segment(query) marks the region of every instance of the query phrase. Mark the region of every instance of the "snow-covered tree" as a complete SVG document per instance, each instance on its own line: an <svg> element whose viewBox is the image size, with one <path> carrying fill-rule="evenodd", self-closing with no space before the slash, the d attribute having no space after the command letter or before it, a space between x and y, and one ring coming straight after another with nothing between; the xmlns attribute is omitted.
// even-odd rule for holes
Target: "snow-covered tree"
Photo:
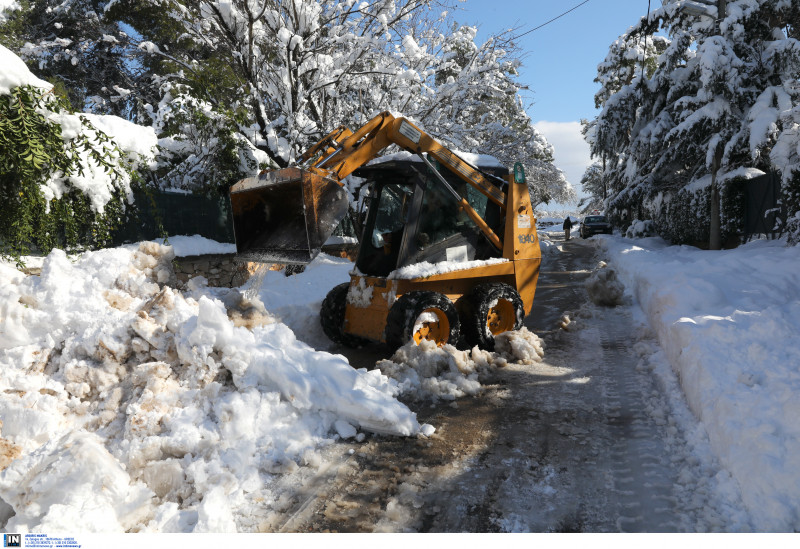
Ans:
<svg viewBox="0 0 800 549"><path fill-rule="evenodd" d="M698 15L678 0L669 0L615 42L598 78L603 87L596 97L604 109L594 122L592 155L606 158L611 189L610 206L620 212L646 207L656 216L676 193L702 181L709 192L712 173L719 179L741 168L782 171L786 190L796 187L798 127L797 109L800 89L795 85L800 67L800 46L796 38L796 22L800 4L797 0L731 0L721 3L726 11L717 23L717 5L707 5L707 15ZM640 51L638 69L634 65L615 63L622 51L635 51L645 38L658 54L655 66L642 73ZM666 37L651 35L660 30Z"/></svg>
<svg viewBox="0 0 800 549"><path fill-rule="evenodd" d="M4 23L0 27L0 41L14 50L44 78L56 85L57 91L67 97L75 110L120 115L135 120L137 113L131 90L140 85L137 79L139 72L133 64L129 38L118 22L104 16L104 7L109 0L63 0L56 3L45 0L20 0L16 9L7 10Z"/></svg>
<svg viewBox="0 0 800 549"><path fill-rule="evenodd" d="M516 56L517 46L504 34L492 37L480 46L475 43L476 29L472 27L459 27L453 33L442 38L442 53L427 60L434 78L425 82L424 93L402 102L398 110L432 132L446 144L457 149L492 155L509 167L518 161L523 163L528 171L532 199L535 204L551 202L570 203L575 199L575 193L562 172L553 165L553 148L535 128L524 107L521 95L522 87L516 79L520 62Z"/></svg>
<svg viewBox="0 0 800 549"><path fill-rule="evenodd" d="M595 81L600 84L601 88L595 95L595 106L601 108L611 96L632 83L635 76L642 77L643 59L645 76L651 77L657 66L657 59L666 49L670 41L662 36L647 36L646 40L642 40L641 36L635 33L623 35L612 43L604 61L598 65Z"/></svg>
<svg viewBox="0 0 800 549"><path fill-rule="evenodd" d="M88 35L97 43L116 44L117 66L128 72L100 86L81 83L84 96L99 108L118 105L124 97L132 119L152 125L161 137L160 184L195 189L228 184L259 167L284 167L321 136L341 124L356 128L379 112L389 110L407 116L452 148L494 155L509 165L521 160L529 170L535 201L568 201L574 193L560 171L553 166L552 148L534 128L523 106L517 79L518 51L508 36L496 36L481 45L475 43L476 28L454 26L444 14L455 0L149 0L63 0L55 10L39 0L23 0L38 8L37 14L56 14L61 20L96 21L85 26L64 23L48 35L27 31L25 55L60 77L62 60L83 67Z"/></svg>
<svg viewBox="0 0 800 549"><path fill-rule="evenodd" d="M582 199L578 205L581 212L585 214L597 210L601 211L605 209L605 200L607 191L605 181L605 175L600 163L595 162L588 167L581 178L581 182L582 190L590 196Z"/></svg>
<svg viewBox="0 0 800 549"><path fill-rule="evenodd" d="M529 189L532 203L535 207L541 204L557 203L562 204L573 204L576 199L576 194L572 186L567 181L563 172L554 165L553 148L546 140L543 135L531 127L529 131L526 127L528 137L525 154L517 156L525 164ZM497 156L502 159L502 155Z"/></svg>
<svg viewBox="0 0 800 549"><path fill-rule="evenodd" d="M159 75L173 97L183 97L186 101L162 101L154 112L156 120L167 120L185 111L185 104L207 104L207 113L221 114L238 129L240 149L246 150L240 138L245 136L253 147L251 159L274 166L285 166L322 135L338 125L358 126L382 110L392 110L408 117L454 148L495 155L508 164L520 160L539 174L537 188L539 199L569 199L571 191L562 174L552 166L552 150L533 128L520 100L514 44L502 37L494 37L481 46L475 44L476 29L462 26L446 31L436 9L443 5L432 0L373 0L369 2L296 0L289 2L235 0L227 3L193 1L169 2L150 0L135 5L171 5L172 22L182 30L181 40L159 45L149 30L142 30L142 49L162 60L161 67L172 72ZM133 15L129 0L120 0L111 7ZM208 81L209 67L216 80ZM223 90L218 88L220 82L229 82ZM127 19L134 26L138 16Z"/></svg>
<svg viewBox="0 0 800 549"><path fill-rule="evenodd" d="M139 46L146 55L165 96L192 98L229 119L274 167L287 165L316 138L344 121L363 120L385 94L414 93L421 83L415 67L404 61L415 51L412 30L418 12L432 8L433 0L380 0L371 2L291 0L234 0L225 2L192 0L120 0L109 3L108 12L132 25L140 39ZM163 101L153 107L153 117L164 120L173 115L167 111L183 110L187 102ZM403 86L396 85L402 76Z"/></svg>

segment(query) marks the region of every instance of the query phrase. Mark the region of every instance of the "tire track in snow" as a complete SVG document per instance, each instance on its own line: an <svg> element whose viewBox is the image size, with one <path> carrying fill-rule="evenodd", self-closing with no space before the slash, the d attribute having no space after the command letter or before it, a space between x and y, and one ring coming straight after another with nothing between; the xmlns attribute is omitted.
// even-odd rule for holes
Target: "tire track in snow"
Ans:
<svg viewBox="0 0 800 549"><path fill-rule="evenodd" d="M603 311L603 327L598 330L602 353L600 364L605 401L607 435L611 444L609 451L611 476L609 502L616 516L616 529L622 532L679 532L672 503L675 499L673 491L677 476L666 456L670 455L664 443L664 434L648 412L646 397L651 382L635 370L638 360L631 349L634 331L630 315L624 310L611 309Z"/></svg>
<svg viewBox="0 0 800 549"><path fill-rule="evenodd" d="M375 437L352 447L355 453L309 481L302 492L288 501L285 512L271 529L299 532L309 531L538 532L626 532L725 531L730 502L719 500L715 485L719 470L696 449L698 426L684 408L681 393L649 362L658 345L642 341L630 307L611 309L587 305L583 283L594 264L594 247L581 241L565 244L565 253L551 255L541 277L534 310L525 324L546 338L545 362L534 366L509 365L479 397L460 399L455 406L443 404L419 412L420 420L436 425L438 431L428 441ZM556 326L566 311L576 311L566 333ZM649 354L636 346L652 346Z"/></svg>

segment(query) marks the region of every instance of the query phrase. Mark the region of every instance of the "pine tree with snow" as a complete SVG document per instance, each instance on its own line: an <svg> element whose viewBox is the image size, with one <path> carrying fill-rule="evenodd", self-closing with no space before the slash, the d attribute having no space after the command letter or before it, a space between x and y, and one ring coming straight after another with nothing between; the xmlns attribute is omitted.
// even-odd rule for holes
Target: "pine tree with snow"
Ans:
<svg viewBox="0 0 800 549"><path fill-rule="evenodd" d="M678 203L711 204L712 176L718 181L775 170L782 172L785 193L791 197L798 171L796 106L800 97L795 84L800 64L800 48L795 36L798 0L733 0L721 3L726 11L717 23L717 5L709 5L701 16L686 8L683 2L670 0L616 41L598 79L603 87L596 97L603 108L595 123L591 152L597 157L605 156L614 191L609 204L617 214L629 218L647 210L665 234L675 234L675 221L666 216L669 204L682 193L692 191L693 199L679 198ZM629 65L615 67L613 59L620 51L632 50L646 39L658 54L654 69L641 72L641 55L637 71ZM723 232L736 232L736 220L723 216ZM710 226L710 211L692 212L706 220L699 223ZM735 192L734 184L726 184L725 192ZM658 29L668 37L652 36ZM799 208L790 205L790 213Z"/></svg>
<svg viewBox="0 0 800 549"><path fill-rule="evenodd" d="M0 28L0 40L19 54L42 77L53 83L58 91L69 99L73 110L119 115L136 121L137 109L131 91L137 84L137 72L131 62L129 38L118 22L103 16L107 0L66 0L56 3L43 0L20 0L18 9L8 9Z"/></svg>
<svg viewBox="0 0 800 549"><path fill-rule="evenodd" d="M600 163L594 161L585 171L581 179L581 187L589 196L580 200L578 206L582 214L586 214L595 211L603 211L605 208L605 200L607 193L605 175Z"/></svg>

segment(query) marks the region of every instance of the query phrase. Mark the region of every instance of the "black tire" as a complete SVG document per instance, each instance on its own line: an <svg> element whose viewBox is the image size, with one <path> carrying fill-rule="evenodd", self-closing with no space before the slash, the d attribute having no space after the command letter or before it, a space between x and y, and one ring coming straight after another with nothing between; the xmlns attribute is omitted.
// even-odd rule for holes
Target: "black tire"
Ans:
<svg viewBox="0 0 800 549"><path fill-rule="evenodd" d="M403 295L393 304L387 316L386 341L391 348L395 349L414 339L424 338L434 341L439 345L447 344L456 345L460 332L459 316L453 303L444 294L428 291L414 291ZM414 330L417 321L423 313L433 313L437 318L437 322L425 322L419 330Z"/></svg>
<svg viewBox="0 0 800 549"><path fill-rule="evenodd" d="M479 348L492 351L495 346L495 335L507 331L520 329L524 318L524 306L518 292L508 284L496 282L479 284L459 301L459 308L462 331L466 344L472 349L476 344Z"/></svg>
<svg viewBox="0 0 800 549"><path fill-rule="evenodd" d="M346 300L349 287L349 283L344 283L334 287L327 295L322 304L320 312L320 321L323 331L332 342L350 347L357 347L362 346L367 343L366 339L351 335L343 332L346 306Z"/></svg>

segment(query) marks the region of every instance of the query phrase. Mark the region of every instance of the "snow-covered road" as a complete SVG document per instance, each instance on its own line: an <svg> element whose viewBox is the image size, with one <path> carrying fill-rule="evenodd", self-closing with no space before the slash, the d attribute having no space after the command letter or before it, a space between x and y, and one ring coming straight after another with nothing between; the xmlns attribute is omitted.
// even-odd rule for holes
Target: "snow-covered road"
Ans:
<svg viewBox="0 0 800 549"><path fill-rule="evenodd" d="M431 439L414 443L396 439L373 439L345 454L335 472L311 483L313 495L298 500L282 528L289 531L330 530L342 531L515 532L629 532L737 531L751 529L732 480L712 458L702 431L683 401L676 384L663 383L652 371L668 369L649 331L636 319L632 306L600 307L590 303L584 285L596 263L596 249L590 242L574 240L566 244L557 241L543 268L535 307L526 324L546 339L545 361L534 365L514 364L497 371L480 395L434 406L411 402L420 420L438 427ZM561 329L565 313L571 321Z"/></svg>

